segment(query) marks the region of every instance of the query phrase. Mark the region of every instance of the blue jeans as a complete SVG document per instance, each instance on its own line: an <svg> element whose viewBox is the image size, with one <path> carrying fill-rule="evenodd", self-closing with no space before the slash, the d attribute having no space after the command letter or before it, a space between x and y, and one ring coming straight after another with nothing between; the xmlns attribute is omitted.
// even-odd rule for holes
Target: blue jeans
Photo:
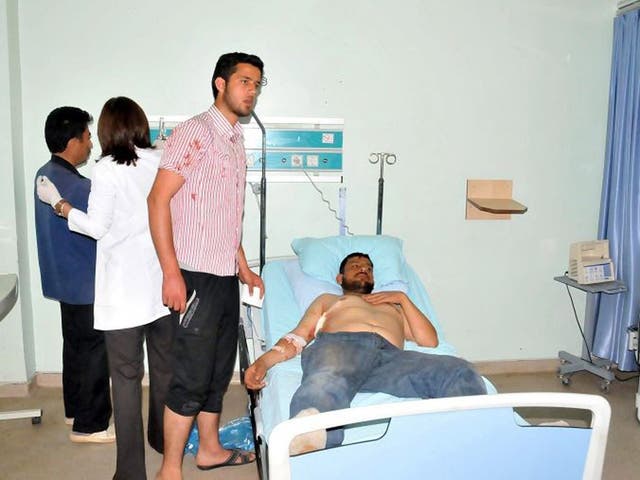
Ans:
<svg viewBox="0 0 640 480"><path fill-rule="evenodd" d="M303 372L302 382L292 399L290 406L290 418L305 408L315 408L322 412L350 407L351 401L358 392L381 392L404 398L434 398L486 394L486 388L482 379L467 361L453 356L428 354L412 351L401 350L377 334L366 332L342 332L338 333L319 333L314 342L303 351L301 360ZM327 432L327 448L341 444L344 437L343 429L332 429Z"/></svg>

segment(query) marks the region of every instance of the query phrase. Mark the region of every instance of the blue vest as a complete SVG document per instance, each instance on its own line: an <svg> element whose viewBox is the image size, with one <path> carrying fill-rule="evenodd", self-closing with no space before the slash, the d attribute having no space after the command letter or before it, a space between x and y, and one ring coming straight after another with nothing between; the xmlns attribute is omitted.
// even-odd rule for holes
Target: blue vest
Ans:
<svg viewBox="0 0 640 480"><path fill-rule="evenodd" d="M89 237L69 231L66 218L57 216L50 205L39 200L34 187L35 216L37 243L42 288L44 296L66 303L78 305L88 305L94 302L95 279L96 241ZM53 154L51 160L39 169L36 176L45 175L55 184L61 196L70 202L74 207L86 212L91 184L90 180L80 174L73 165Z"/></svg>

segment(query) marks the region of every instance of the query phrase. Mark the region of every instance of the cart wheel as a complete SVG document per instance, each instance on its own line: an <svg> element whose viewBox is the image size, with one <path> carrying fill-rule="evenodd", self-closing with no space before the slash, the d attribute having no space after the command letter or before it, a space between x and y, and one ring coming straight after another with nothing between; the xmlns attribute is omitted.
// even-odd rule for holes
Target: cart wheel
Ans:
<svg viewBox="0 0 640 480"><path fill-rule="evenodd" d="M600 385L600 389L601 389L603 393L609 393L610 391L610 381L604 380L606 381L602 381Z"/></svg>
<svg viewBox="0 0 640 480"><path fill-rule="evenodd" d="M41 424L42 418L43 417L40 416L36 417L32 417L31 420L32 425L36 425Z"/></svg>
<svg viewBox="0 0 640 480"><path fill-rule="evenodd" d="M571 381L570 377L565 375L560 375L559 377L563 385L567 386L570 385Z"/></svg>

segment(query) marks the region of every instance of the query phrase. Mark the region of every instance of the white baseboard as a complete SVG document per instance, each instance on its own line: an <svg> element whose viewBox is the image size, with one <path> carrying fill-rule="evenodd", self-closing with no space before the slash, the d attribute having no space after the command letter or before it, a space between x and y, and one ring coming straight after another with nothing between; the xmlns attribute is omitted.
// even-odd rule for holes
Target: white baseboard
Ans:
<svg viewBox="0 0 640 480"><path fill-rule="evenodd" d="M48 372L37 372L34 377L32 384L35 380L35 384L39 387L50 388L62 388L62 373Z"/></svg>
<svg viewBox="0 0 640 480"><path fill-rule="evenodd" d="M485 375L510 374L541 373L554 372L558 369L559 363L559 358L541 359L521 360L501 361L488 361L474 362L474 366L480 374Z"/></svg>

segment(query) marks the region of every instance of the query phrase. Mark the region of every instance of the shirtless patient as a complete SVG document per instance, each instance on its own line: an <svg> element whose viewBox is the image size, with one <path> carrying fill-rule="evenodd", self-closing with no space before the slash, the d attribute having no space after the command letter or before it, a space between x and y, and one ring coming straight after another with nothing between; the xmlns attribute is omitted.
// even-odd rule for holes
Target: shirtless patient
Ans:
<svg viewBox="0 0 640 480"><path fill-rule="evenodd" d="M482 379L465 360L456 357L403 350L405 340L410 340L422 346L433 347L438 345L437 333L429 320L412 302L405 293L397 291L372 293L374 283L372 262L367 254L357 252L349 255L342 261L336 280L343 290L343 295L323 294L314 300L295 329L277 342L275 346L256 360L245 372L244 378L247 388L258 390L263 387L267 370L277 363L290 359L302 352L302 382L290 402L290 418L349 407L352 399L359 392L382 392L405 398L432 398L484 394L487 390ZM340 444L344 436L343 429L332 429L298 436L291 444L291 453L295 454Z"/></svg>

